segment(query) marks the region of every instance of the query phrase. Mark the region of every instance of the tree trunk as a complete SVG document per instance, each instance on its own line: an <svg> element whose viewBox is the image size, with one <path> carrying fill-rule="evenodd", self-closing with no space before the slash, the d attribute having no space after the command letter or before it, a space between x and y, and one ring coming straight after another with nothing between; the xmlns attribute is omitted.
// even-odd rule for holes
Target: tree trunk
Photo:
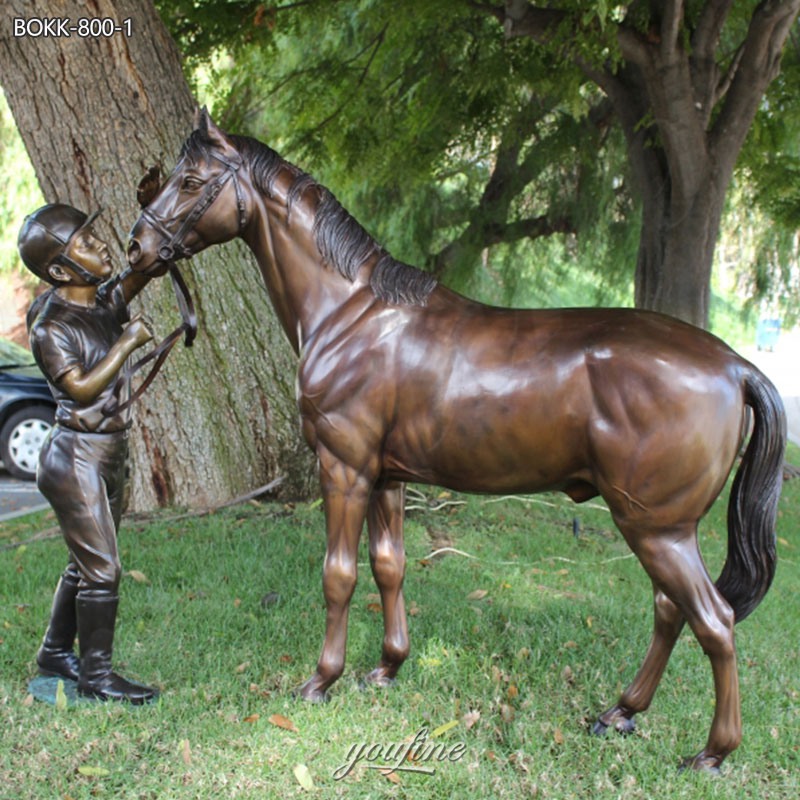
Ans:
<svg viewBox="0 0 800 800"><path fill-rule="evenodd" d="M295 360L272 311L258 271L245 247L238 242L184 264L183 270L196 301L201 330L191 351L178 346L134 412L131 507L139 511L167 505L210 507L283 475L287 493L308 491L313 462L300 438L294 395ZM138 214L135 187L147 167L160 159L170 169L191 126L195 103L182 74L179 54L150 0L70 0L58 4L58 14L77 26L79 18L111 19L122 29L106 37L82 38L76 32L58 37L4 36L0 39L0 77L47 202L67 202L87 212L100 206L106 209L95 225L123 264L127 233ZM178 317L169 281L153 281L138 301L155 324L158 339L177 325ZM54 4L45 0L9 0L4 8L7 20L53 17Z"/></svg>

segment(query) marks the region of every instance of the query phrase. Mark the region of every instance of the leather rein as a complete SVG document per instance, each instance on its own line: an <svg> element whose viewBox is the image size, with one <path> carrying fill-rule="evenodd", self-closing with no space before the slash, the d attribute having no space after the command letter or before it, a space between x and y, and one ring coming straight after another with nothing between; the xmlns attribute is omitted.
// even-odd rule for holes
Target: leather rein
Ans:
<svg viewBox="0 0 800 800"><path fill-rule="evenodd" d="M242 161L233 162L212 152L212 157L224 164L225 170L205 187L202 195L174 234L147 207L154 198L155 190L143 201L141 187L147 179L158 175L157 169L151 169L140 185L139 199L142 206L141 217L168 241L158 249L159 262L166 265L169 272L182 320L181 324L161 341L153 350L130 366L123 368L116 381L110 397L102 408L103 416L109 416L124 412L144 394L160 370L173 347L183 335L185 347L191 347L197 333L197 316L190 292L175 262L176 259L189 258L194 254L184 244L185 238L215 201L228 180L232 179L235 187L239 217L239 232L243 230L246 223L244 198L237 173ZM133 375L150 362L154 362L147 376L126 401L120 403L120 396Z"/></svg>

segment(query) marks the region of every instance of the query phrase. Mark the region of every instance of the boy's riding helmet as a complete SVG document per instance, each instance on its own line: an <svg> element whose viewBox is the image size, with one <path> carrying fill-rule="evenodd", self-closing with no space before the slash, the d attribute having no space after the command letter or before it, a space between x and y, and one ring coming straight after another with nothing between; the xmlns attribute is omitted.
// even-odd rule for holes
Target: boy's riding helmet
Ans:
<svg viewBox="0 0 800 800"><path fill-rule="evenodd" d="M99 214L99 209L89 216L69 205L56 203L43 206L25 218L18 237L18 250L23 261L28 268L41 279L52 284L58 283L48 272L49 265L59 263L72 269L89 284L99 284L104 278L94 275L65 255L66 248L72 238L81 230L90 226Z"/></svg>

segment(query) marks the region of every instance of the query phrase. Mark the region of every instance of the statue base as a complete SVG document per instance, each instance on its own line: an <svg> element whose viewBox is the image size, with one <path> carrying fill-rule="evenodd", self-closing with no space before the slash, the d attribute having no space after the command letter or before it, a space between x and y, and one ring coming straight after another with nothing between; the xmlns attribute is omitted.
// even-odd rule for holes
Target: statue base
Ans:
<svg viewBox="0 0 800 800"><path fill-rule="evenodd" d="M101 702L107 702L99 698L87 697L78 694L76 681L53 676L44 676L38 675L31 680L28 685L28 691L35 699L48 704L65 708ZM146 705L158 701L159 693L150 699L139 703L128 703L128 705ZM140 685L130 682L134 686Z"/></svg>

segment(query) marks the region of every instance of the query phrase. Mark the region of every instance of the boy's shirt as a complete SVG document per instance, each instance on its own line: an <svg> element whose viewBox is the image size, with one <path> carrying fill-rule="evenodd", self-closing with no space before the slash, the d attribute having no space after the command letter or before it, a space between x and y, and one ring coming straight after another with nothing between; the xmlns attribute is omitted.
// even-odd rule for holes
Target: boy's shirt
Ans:
<svg viewBox="0 0 800 800"><path fill-rule="evenodd" d="M108 433L127 429L131 423L130 410L107 417L103 415L102 408L111 396L116 381L111 381L95 400L88 405L77 403L59 386L60 379L77 365L86 373L102 360L122 334L124 324L130 320L121 282L117 276L98 287L95 308L88 308L70 303L62 299L55 290L50 290L35 301L28 313L31 351L39 367L47 379L57 405L56 424L78 431L97 433ZM129 386L125 386L120 397L120 404L124 402L129 394Z"/></svg>

